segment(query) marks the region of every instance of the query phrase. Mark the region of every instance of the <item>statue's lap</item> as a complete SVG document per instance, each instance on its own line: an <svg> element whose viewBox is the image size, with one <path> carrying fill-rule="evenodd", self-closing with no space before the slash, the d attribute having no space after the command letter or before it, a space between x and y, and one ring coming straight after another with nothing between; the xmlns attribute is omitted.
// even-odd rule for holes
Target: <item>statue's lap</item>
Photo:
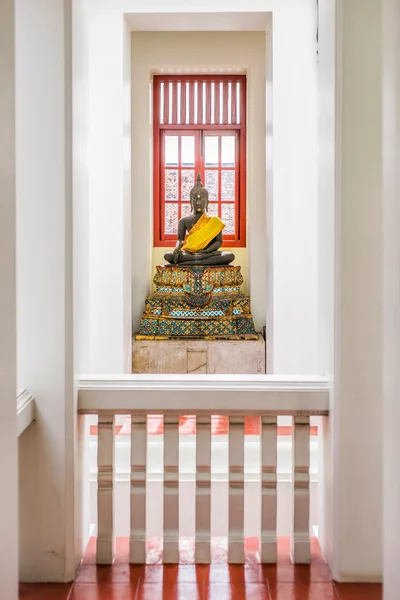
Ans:
<svg viewBox="0 0 400 600"><path fill-rule="evenodd" d="M218 251L210 253L198 254L193 254L184 251L180 254L178 266L183 265L211 265L220 266L227 265L233 262L235 258L234 254L230 252L222 252ZM173 252L169 252L164 255L165 260L172 265L174 265L174 256Z"/></svg>

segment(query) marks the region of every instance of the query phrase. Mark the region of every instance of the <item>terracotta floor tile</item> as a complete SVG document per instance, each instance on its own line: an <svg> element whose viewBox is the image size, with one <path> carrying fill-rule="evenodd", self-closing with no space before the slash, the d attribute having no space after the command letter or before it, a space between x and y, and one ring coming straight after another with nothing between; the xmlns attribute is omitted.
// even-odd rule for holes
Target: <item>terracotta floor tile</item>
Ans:
<svg viewBox="0 0 400 600"><path fill-rule="evenodd" d="M286 583L293 583L297 582L301 584L318 583L328 583L332 581L330 571L328 565L313 564L309 565L298 565L277 563L277 565L273 565L263 566L262 568L265 579L272 585L279 582Z"/></svg>
<svg viewBox="0 0 400 600"><path fill-rule="evenodd" d="M34 584L26 583L21 583L19 586L19 600L67 600L73 583L65 584L51 584L32 583Z"/></svg>
<svg viewBox="0 0 400 600"><path fill-rule="evenodd" d="M196 565L184 566L180 565L178 570L178 574L177 579L180 584L181 582L188 583L194 583L201 584L209 580L210 566L208 565ZM166 581L165 572L164 574L164 582Z"/></svg>
<svg viewBox="0 0 400 600"><path fill-rule="evenodd" d="M78 583L126 583L137 584L139 580L144 578L145 568L144 566L131 566L128 564L115 564L111 566L99 566L92 564L83 564L78 570L75 582Z"/></svg>
<svg viewBox="0 0 400 600"><path fill-rule="evenodd" d="M374 584L350 583L345 583L341 584L335 583L334 586L338 600L382 600L383 596L382 584L378 583Z"/></svg>
<svg viewBox="0 0 400 600"><path fill-rule="evenodd" d="M292 583L297 582L302 584L317 583L328 583L332 581L329 568L321 552L317 538L311 538L310 545L311 565L293 565L290 555L290 538L279 538L278 543L277 552L278 556L276 565L262 565L264 575L270 585L274 585L280 582L285 583Z"/></svg>
<svg viewBox="0 0 400 600"><path fill-rule="evenodd" d="M305 581L287 582L278 581L270 585L255 581L261 573L247 567L231 567L218 565L211 568L207 566L189 567L185 566L147 567L126 567L125 571L130 573L131 582L112 582L108 581L112 568L100 568L100 573L109 574L102 579L97 574L97 580L93 582L77 582L73 585L53 584L20 584L20 600L205 600L238 600L242 598L249 600L382 600L382 586L378 584L337 584ZM93 576L94 569L90 569L88 579ZM117 568L116 573L123 574L124 570ZM86 573L84 567L81 572Z"/></svg>
<svg viewBox="0 0 400 600"><path fill-rule="evenodd" d="M236 566L212 564L209 569L209 581L213 583L230 583L237 586L243 586L248 583L265 583L266 579L262 565L252 565Z"/></svg>
<svg viewBox="0 0 400 600"><path fill-rule="evenodd" d="M204 588L204 600L270 600L270 596L267 584L255 583L250 583L245 585L236 585L225 583L216 583L210 582L210 584Z"/></svg>
<svg viewBox="0 0 400 600"><path fill-rule="evenodd" d="M164 577L167 578L174 583L176 583L178 576L178 566L165 566L165 568L161 565L145 565L144 572L142 581L146 583L163 583Z"/></svg>
<svg viewBox="0 0 400 600"><path fill-rule="evenodd" d="M329 583L313 583L307 584L279 582L275 585L270 586L270 594L271 600L336 600L333 584Z"/></svg>
<svg viewBox="0 0 400 600"><path fill-rule="evenodd" d="M83 583L73 585L71 594L67 600L136 600L137 596L137 585L121 584L123 583L115 584L105 584Z"/></svg>
<svg viewBox="0 0 400 600"><path fill-rule="evenodd" d="M134 566L129 564L129 538L117 538L115 563L110 566L96 566L96 538L91 538L74 584L20 584L20 600L215 600L238 600L242 598L249 600L382 600L382 586L378 584L333 584L328 566L323 558L317 539L311 538L311 565L293 565L290 556L290 538L278 539L278 565L260 565L257 538L248 538L245 545L246 565L233 566L227 564L227 538L213 538L212 565L194 565L194 539L184 538L180 544L180 564L162 566L162 538L150 538L148 546L147 559L150 564Z"/></svg>
<svg viewBox="0 0 400 600"><path fill-rule="evenodd" d="M144 583L140 585L135 600L203 600L203 596L201 592L201 587L194 583L181 583L171 586L164 583L163 584L149 583Z"/></svg>
<svg viewBox="0 0 400 600"><path fill-rule="evenodd" d="M263 567L260 563L259 565L246 565L244 568L244 578L245 584L250 583L266 583L267 581L264 571Z"/></svg>

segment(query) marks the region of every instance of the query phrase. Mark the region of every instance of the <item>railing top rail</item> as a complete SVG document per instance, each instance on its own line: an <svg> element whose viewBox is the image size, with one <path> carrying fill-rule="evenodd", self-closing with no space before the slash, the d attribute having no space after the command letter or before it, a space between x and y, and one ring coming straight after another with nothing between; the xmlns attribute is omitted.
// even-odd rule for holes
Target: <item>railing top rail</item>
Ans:
<svg viewBox="0 0 400 600"><path fill-rule="evenodd" d="M111 413L116 414L143 413L148 414L226 414L327 415L329 411L329 384L326 378L318 376L237 375L144 375L85 375L80 378L78 407L81 414Z"/></svg>

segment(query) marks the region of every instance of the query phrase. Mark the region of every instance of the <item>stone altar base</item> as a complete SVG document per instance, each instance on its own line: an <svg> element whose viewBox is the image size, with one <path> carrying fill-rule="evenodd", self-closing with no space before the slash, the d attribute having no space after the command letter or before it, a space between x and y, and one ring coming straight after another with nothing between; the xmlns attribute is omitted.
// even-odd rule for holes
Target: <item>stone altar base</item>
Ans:
<svg viewBox="0 0 400 600"><path fill-rule="evenodd" d="M257 340L244 340L132 340L132 373L171 374L266 374L266 351L264 338L259 334Z"/></svg>

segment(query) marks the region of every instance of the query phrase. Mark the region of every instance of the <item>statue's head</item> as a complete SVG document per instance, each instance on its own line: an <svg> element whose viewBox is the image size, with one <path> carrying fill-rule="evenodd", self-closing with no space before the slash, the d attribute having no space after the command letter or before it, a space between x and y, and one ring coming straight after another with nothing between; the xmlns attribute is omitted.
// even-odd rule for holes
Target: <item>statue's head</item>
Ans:
<svg viewBox="0 0 400 600"><path fill-rule="evenodd" d="M208 206L208 191L203 185L201 178L200 171L197 176L196 183L190 192L190 201L191 207L193 212L198 213L200 212L203 213L205 212Z"/></svg>

